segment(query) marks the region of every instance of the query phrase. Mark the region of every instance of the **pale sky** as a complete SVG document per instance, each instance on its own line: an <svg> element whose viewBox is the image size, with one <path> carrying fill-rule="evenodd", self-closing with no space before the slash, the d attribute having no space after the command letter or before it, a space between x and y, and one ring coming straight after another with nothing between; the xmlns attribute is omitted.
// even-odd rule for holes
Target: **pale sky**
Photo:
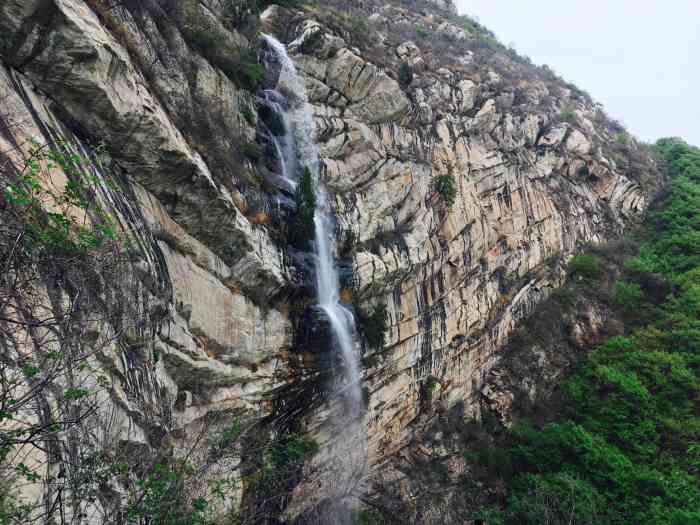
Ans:
<svg viewBox="0 0 700 525"><path fill-rule="evenodd" d="M528 55L536 64L546 64L565 79L588 91L596 101L601 102L610 116L623 122L631 133L646 141L652 141L665 136L681 136L691 143L700 146L700 0L454 0L461 14L473 15L485 26L494 32L503 44L512 44L522 54Z"/></svg>

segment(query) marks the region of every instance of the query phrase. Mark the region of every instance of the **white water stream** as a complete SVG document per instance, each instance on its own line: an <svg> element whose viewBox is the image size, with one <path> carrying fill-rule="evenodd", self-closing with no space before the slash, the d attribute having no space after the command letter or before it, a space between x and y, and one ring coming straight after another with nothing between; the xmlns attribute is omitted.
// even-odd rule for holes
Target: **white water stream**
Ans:
<svg viewBox="0 0 700 525"><path fill-rule="evenodd" d="M271 36L263 35L269 47L274 52L281 67L277 90L266 93L266 99L276 111L280 111L286 128L286 136L279 138L273 137L280 160L281 177L295 187L297 178L302 170L308 166L315 178L317 203L314 217L315 229L315 271L318 306L328 319L334 340L344 362L344 382L339 390L340 398L331 418L333 444L327 452L331 471L322 476L325 484L334 486L324 488L342 498L354 490L353 484L357 483L358 471L362 470L366 461L366 440L361 420L363 401L359 360L355 338L355 323L352 313L340 302L340 284L335 252L334 218L328 195L319 177L319 151L314 139L315 128L311 106L308 101L303 80L299 75L284 45ZM348 516L336 516L325 516L328 523L348 523Z"/></svg>

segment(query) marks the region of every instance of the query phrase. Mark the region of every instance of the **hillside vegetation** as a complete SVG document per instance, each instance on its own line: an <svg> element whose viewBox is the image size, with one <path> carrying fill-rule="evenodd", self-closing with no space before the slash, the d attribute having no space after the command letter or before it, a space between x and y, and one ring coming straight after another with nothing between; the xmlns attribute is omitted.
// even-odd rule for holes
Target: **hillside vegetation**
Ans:
<svg viewBox="0 0 700 525"><path fill-rule="evenodd" d="M672 180L668 194L647 220L638 255L627 260L624 271L612 290L613 300L622 311L628 333L609 339L590 353L562 387L562 413L553 421L540 428L521 422L510 432L506 447L480 452L481 461L506 482L508 498L492 518L492 522L539 524L543 523L618 524L647 523L675 525L700 523L700 151L678 139L662 139L655 146ZM591 278L596 273L594 264L584 264ZM585 259L577 258L574 263L581 266Z"/></svg>

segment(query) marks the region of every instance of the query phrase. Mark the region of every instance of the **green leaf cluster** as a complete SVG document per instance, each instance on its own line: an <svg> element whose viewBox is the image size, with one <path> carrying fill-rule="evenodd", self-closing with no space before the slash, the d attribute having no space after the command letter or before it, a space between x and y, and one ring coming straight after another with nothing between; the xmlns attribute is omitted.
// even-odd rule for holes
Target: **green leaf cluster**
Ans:
<svg viewBox="0 0 700 525"><path fill-rule="evenodd" d="M107 242L117 240L116 228L113 221L96 202L95 194L100 182L97 176L92 172L90 159L74 153L67 144L57 144L52 147L36 144L31 150L24 168L7 185L4 191L5 200L11 207L11 212L21 226L26 247L36 253L63 255L73 255L101 248ZM55 175L59 172L63 174L60 178Z"/></svg>
<svg viewBox="0 0 700 525"><path fill-rule="evenodd" d="M315 224L314 219L317 202L314 177L309 168L305 168L297 187L295 197L296 211L289 232L289 243L301 250L308 249L310 243L314 241L315 237Z"/></svg>
<svg viewBox="0 0 700 525"><path fill-rule="evenodd" d="M457 194L457 189L454 177L450 172L446 174L440 175L435 178L435 187L437 192L449 208L454 204Z"/></svg>
<svg viewBox="0 0 700 525"><path fill-rule="evenodd" d="M589 254L581 254L573 257L569 263L569 274L572 276L585 279L596 279L601 275L602 269L602 263L599 257Z"/></svg>
<svg viewBox="0 0 700 525"><path fill-rule="evenodd" d="M195 498L188 504L184 485L185 477L182 469L166 464L157 464L150 474L137 482L138 496L130 506L127 513L127 522L131 524L150 523L161 525L204 525L211 522L207 519L207 512L208 502L202 498Z"/></svg>
<svg viewBox="0 0 700 525"><path fill-rule="evenodd" d="M371 312L368 311L356 304L354 308L358 324L358 328L360 332L364 337L369 347L377 350L381 350L385 343L388 330L389 315L386 303L383 302L376 305Z"/></svg>

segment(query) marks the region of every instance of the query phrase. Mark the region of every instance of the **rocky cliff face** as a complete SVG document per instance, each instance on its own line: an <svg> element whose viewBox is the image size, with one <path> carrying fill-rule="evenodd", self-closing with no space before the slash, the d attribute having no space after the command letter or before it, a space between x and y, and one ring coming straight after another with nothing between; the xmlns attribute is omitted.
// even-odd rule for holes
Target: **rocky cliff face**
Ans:
<svg viewBox="0 0 700 525"><path fill-rule="evenodd" d="M315 138L321 152L321 176L333 194L342 257L348 269L345 298L364 308L386 303L390 326L382 349L363 346L363 383L369 400L365 417L375 468L408 443L421 415L439 406L463 405L465 416L478 416L484 382L513 329L563 278L560 264L584 245L612 238L637 219L655 193L655 167L645 153L582 92L498 45L482 27L456 15L450 2L414 3L363 1L288 9L272 6L259 17L262 29L284 41L305 81L314 114ZM164 311L143 354L134 359L117 347L105 350L99 361L112 380L108 398L120 416L116 439L154 449L170 444L182 445L209 413L235 413L258 419L278 413L280 406L302 405L287 415L313 428L314 403L293 397L301 378L313 377L326 350L297 335L312 331L299 309L308 298L309 276L290 259L276 188L268 182L277 162L261 131L259 85L249 86L256 65L227 61L235 50L252 45L263 57L264 45L250 28L245 2L108 2L100 0L7 0L0 5L2 149L16 165L28 151L28 139L50 142L62 138L81 148L101 147L108 154L98 171L121 181L125 188L112 203L124 230L136 232L146 247L129 278L143 284L146 309ZM269 71L263 85L274 88L274 73Z"/></svg>

